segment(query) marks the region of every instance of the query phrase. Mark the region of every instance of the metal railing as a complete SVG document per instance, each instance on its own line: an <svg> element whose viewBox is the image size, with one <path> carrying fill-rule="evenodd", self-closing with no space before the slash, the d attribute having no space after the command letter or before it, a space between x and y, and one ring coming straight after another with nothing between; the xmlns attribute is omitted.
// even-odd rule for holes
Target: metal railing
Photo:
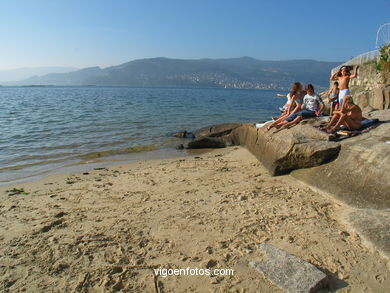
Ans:
<svg viewBox="0 0 390 293"><path fill-rule="evenodd" d="M333 74L343 66L350 65L361 65L367 62L375 60L376 58L380 53L378 49L371 51L359 55L340 65L332 69L332 74Z"/></svg>

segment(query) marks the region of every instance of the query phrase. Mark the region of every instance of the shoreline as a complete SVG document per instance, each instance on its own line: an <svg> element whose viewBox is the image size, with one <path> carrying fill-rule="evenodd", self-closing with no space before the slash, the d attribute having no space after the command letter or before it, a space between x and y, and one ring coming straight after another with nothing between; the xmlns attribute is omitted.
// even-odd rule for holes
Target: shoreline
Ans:
<svg viewBox="0 0 390 293"><path fill-rule="evenodd" d="M0 181L0 186L11 186L11 185L38 181L46 177L53 175L58 175L72 173L77 173L86 172L98 168L109 167L137 162L140 161L155 160L181 157L185 157L198 154L196 150L179 150L172 148L161 148L156 150L135 152L131 153L106 156L101 159L94 159L82 161L78 161L74 163L70 160L68 164L62 165L49 170L43 170L37 175L31 174L33 173L37 174L36 169L28 172L22 169L21 171L25 171L24 175L17 179L6 181ZM200 153L210 151L210 148L205 150L198 150ZM44 167L51 164L44 164Z"/></svg>
<svg viewBox="0 0 390 293"><path fill-rule="evenodd" d="M360 236L344 223L343 215L349 207L315 191L288 175L273 178L258 160L243 147L229 147L193 156L143 161L117 165L83 173L52 175L37 181L15 185L29 194L6 195L9 187L1 186L0 229L2 264L0 281L7 290L41 291L56 288L63 291L84 290L155 291L155 283L162 292L172 290L176 292L216 290L229 291L246 289L250 292L279 292L277 288L246 264L261 257L257 248L260 243L270 243L302 258L326 272L331 280L331 289L340 292L362 291L383 292L390 286L389 263L378 252L371 250ZM206 276L154 277L152 268L223 268L234 269L235 275L221 278Z"/></svg>

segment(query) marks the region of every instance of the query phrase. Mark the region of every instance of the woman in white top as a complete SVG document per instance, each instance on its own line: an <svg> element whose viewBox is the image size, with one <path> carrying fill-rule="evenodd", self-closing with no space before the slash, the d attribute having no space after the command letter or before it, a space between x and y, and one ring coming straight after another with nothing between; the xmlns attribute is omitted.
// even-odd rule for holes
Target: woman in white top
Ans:
<svg viewBox="0 0 390 293"><path fill-rule="evenodd" d="M289 99L289 101L283 108L287 107L286 108L286 109L278 119L277 119L269 125L267 126L267 130L269 130L273 127L277 125L281 122L285 120L288 116L294 113L299 111L302 104L302 98L303 96L302 87L301 83L297 82L295 82L292 87L292 89L288 95Z"/></svg>

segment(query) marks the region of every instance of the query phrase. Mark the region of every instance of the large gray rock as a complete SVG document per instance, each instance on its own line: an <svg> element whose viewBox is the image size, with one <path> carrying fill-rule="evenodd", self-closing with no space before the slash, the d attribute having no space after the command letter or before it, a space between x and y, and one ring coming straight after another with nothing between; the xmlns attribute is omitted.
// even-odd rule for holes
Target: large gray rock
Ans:
<svg viewBox="0 0 390 293"><path fill-rule="evenodd" d="M311 121L307 121L289 129L266 131L266 126L257 129L254 125L246 124L233 130L231 136L233 137L232 141L239 141L239 144L246 147L262 162L272 175L281 175L286 174L293 170L317 166L328 162L336 158L340 149L340 144L329 140L329 135L313 127L313 124L319 124L321 121L314 119Z"/></svg>
<svg viewBox="0 0 390 293"><path fill-rule="evenodd" d="M368 132L358 136L341 141L341 150L336 160L328 164L313 168L294 171L291 175L304 182L310 185L332 194L347 203L355 207L362 208L370 208L381 209L390 208L390 123L383 123L376 128ZM390 122L390 110L370 112L371 118L378 118Z"/></svg>
<svg viewBox="0 0 390 293"><path fill-rule="evenodd" d="M369 209L358 209L349 213L347 217L348 221L352 226L361 236L370 241L372 245L386 257L389 258L390 256L390 209L381 210Z"/></svg>
<svg viewBox="0 0 390 293"><path fill-rule="evenodd" d="M296 169L305 168L321 165L334 159L337 155L340 148L340 144L329 140L329 135L320 131L312 126L317 126L322 122L321 119L310 119L303 122L299 125L287 130L277 131L274 130L267 132L264 127L258 129L252 124L240 124L234 123L224 124L206 127L194 132L196 139L188 144L187 148L216 148L237 145L242 145L246 147L267 167L271 174L276 175L282 175Z"/></svg>
<svg viewBox="0 0 390 293"><path fill-rule="evenodd" d="M194 134L196 138L203 137L220 137L225 136L229 134L236 128L242 125L243 124L237 123L225 123L223 124L213 125L202 128L192 133Z"/></svg>
<svg viewBox="0 0 390 293"><path fill-rule="evenodd" d="M362 92L356 93L353 97L354 103L360 107L362 109L363 109L369 106L370 91L362 91Z"/></svg>
<svg viewBox="0 0 390 293"><path fill-rule="evenodd" d="M226 147L226 143L220 139L211 137L201 137L203 138L196 139L188 143L187 148L190 149L213 148L222 148Z"/></svg>
<svg viewBox="0 0 390 293"><path fill-rule="evenodd" d="M385 101L384 97L383 88L375 88L372 90L372 94L371 94L369 103L374 109L381 110L385 109Z"/></svg>
<svg viewBox="0 0 390 293"><path fill-rule="evenodd" d="M265 260L259 261L253 261L249 263L252 266L278 287L288 292L295 293L303 293L316 292L328 285L328 276L313 265L298 257L290 254L270 244L261 244L260 248L265 254Z"/></svg>
<svg viewBox="0 0 390 293"><path fill-rule="evenodd" d="M363 109L369 106L377 110L385 110L389 108L389 104L390 100L389 96L390 92L390 87L376 87L368 91L368 90L353 93L353 97L355 104L356 104L362 109Z"/></svg>
<svg viewBox="0 0 390 293"><path fill-rule="evenodd" d="M390 108L390 87L387 87L383 89L384 101L384 108L385 110Z"/></svg>
<svg viewBox="0 0 390 293"><path fill-rule="evenodd" d="M190 149L211 148L222 148L228 146L238 145L240 143L231 135L232 131L243 124L237 123L227 123L225 124L213 125L205 127L201 129L194 132L195 140L188 143L186 148Z"/></svg>

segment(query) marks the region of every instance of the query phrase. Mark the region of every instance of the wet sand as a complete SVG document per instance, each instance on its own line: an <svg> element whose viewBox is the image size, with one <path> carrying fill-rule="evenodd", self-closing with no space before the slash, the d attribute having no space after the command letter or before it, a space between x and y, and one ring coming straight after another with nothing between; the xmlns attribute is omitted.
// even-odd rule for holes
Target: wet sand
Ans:
<svg viewBox="0 0 390 293"><path fill-rule="evenodd" d="M262 255L256 247L261 243L270 243L302 258L328 273L331 279L331 290L339 292L385 292L390 286L389 262L364 242L343 219L350 208L305 186L289 176L271 177L260 163L245 148L233 147L189 157L145 161L74 174L54 175L35 182L0 187L0 289L5 292L115 292L281 292L248 265L248 261L260 259ZM234 276L181 276L155 277L153 268L222 268L234 270Z"/></svg>

